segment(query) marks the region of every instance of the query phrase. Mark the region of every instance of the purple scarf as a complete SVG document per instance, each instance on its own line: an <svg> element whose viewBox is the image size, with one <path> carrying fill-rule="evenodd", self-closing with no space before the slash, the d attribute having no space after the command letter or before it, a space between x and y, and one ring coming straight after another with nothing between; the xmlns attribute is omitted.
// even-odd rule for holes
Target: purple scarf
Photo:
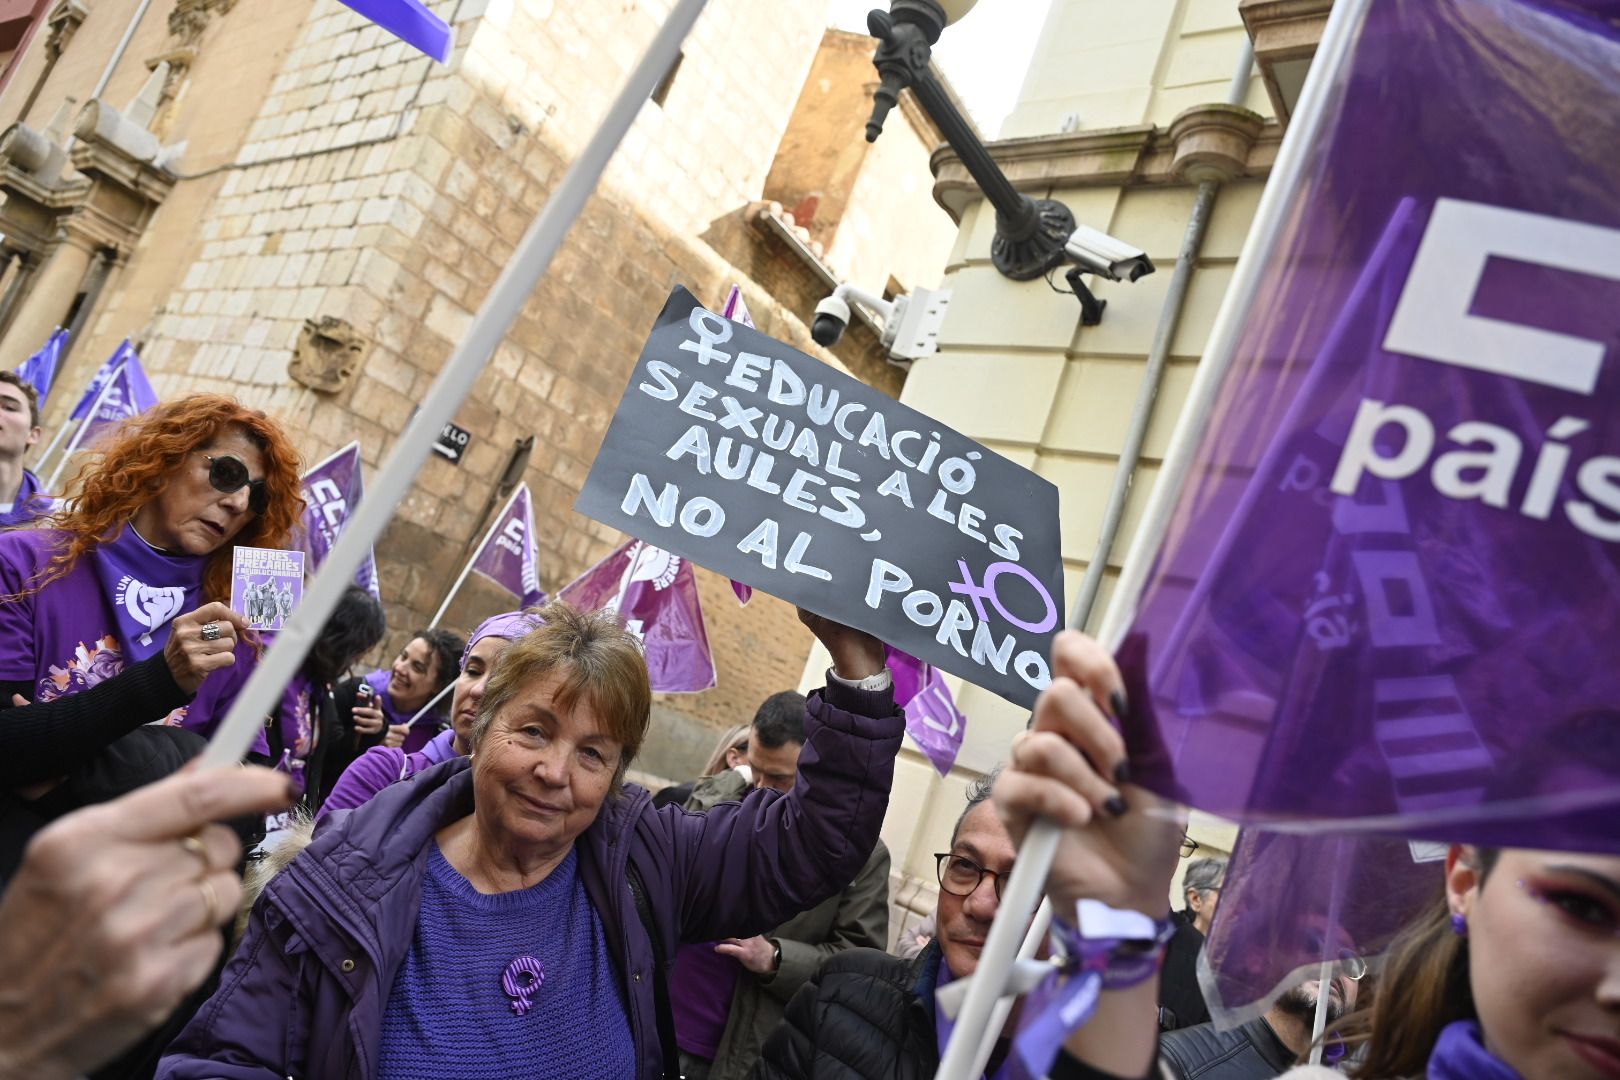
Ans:
<svg viewBox="0 0 1620 1080"><path fill-rule="evenodd" d="M1455 1021L1443 1029L1428 1060L1426 1073L1428 1080L1521 1080L1519 1073L1492 1055L1483 1045L1482 1033L1477 1021Z"/></svg>
<svg viewBox="0 0 1620 1080"><path fill-rule="evenodd" d="M173 618L200 607L206 557L162 553L137 535L132 526L125 525L114 539L99 544L91 560L103 593L114 610L118 624L118 634L128 662L140 662L163 650Z"/></svg>
<svg viewBox="0 0 1620 1080"><path fill-rule="evenodd" d="M57 500L43 493L37 476L25 468L18 491L9 511L0 513L0 528L16 527L29 524L54 510Z"/></svg>

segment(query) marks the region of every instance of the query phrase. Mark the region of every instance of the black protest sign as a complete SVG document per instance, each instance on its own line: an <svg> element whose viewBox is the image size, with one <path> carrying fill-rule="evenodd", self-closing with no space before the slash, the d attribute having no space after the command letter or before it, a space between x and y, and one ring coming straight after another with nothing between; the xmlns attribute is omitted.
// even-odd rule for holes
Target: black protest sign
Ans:
<svg viewBox="0 0 1620 1080"><path fill-rule="evenodd" d="M677 287L656 322L575 507L578 511L720 573L861 630L1020 704L1030 705L1049 680L1049 642L1063 622L1057 491L1054 485L913 409L770 337L704 310L687 290Z"/></svg>

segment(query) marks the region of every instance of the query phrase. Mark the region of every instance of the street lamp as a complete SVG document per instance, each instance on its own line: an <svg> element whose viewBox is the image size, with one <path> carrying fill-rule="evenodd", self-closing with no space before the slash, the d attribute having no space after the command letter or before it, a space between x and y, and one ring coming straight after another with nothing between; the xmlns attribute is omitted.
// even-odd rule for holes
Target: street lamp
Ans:
<svg viewBox="0 0 1620 1080"><path fill-rule="evenodd" d="M992 244L992 262L1003 275L1018 281L1034 280L1069 261L1064 251L1077 226L1069 208L1054 199L1033 199L1017 192L929 69L931 50L945 28L971 10L977 0L891 0L890 11L870 10L867 22L869 33L880 42L873 60L881 78L866 131L867 141L875 141L903 89L909 87L997 211L997 228Z"/></svg>

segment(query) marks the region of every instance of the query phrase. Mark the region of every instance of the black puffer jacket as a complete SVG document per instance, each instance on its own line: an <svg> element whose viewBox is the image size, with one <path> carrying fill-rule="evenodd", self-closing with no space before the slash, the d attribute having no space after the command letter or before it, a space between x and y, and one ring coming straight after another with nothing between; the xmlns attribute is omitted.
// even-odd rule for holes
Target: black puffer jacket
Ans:
<svg viewBox="0 0 1620 1080"><path fill-rule="evenodd" d="M1178 1030L1163 1035L1160 1040L1160 1060L1168 1074L1176 1080L1264 1080L1284 1074L1294 1064L1294 1054L1283 1045L1263 1017L1221 1032L1208 1023Z"/></svg>
<svg viewBox="0 0 1620 1080"><path fill-rule="evenodd" d="M753 1080L926 1080L936 1073L940 1059L935 1022L935 993L942 956L936 939L915 960L907 961L873 949L852 949L830 958L790 1001L784 1019L764 1045L762 1057L748 1076ZM1063 1053L1050 1074L1053 1080L1123 1080L1082 1064ZM1159 1076L1157 1062L1147 1075ZM991 1075L998 1070L992 1058Z"/></svg>
<svg viewBox="0 0 1620 1080"><path fill-rule="evenodd" d="M788 1003L784 1020L764 1044L762 1057L749 1076L762 1080L906 1080L931 1078L939 1065L933 997L942 958L936 941L914 960L906 961L874 949L853 949L830 958Z"/></svg>

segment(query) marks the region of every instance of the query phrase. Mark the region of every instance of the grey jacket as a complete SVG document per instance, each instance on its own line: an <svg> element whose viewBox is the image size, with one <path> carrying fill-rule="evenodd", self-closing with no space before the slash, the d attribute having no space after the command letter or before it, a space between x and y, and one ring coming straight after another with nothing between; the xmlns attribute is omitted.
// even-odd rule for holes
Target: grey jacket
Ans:
<svg viewBox="0 0 1620 1080"><path fill-rule="evenodd" d="M880 840L849 887L764 934L781 947L781 965L774 975L766 978L743 970L739 975L724 1030L708 1080L742 1080L760 1057L765 1040L782 1020L788 1002L827 958L853 948L885 949L887 943L889 854ZM699 782L684 807L701 813L718 804L743 799L750 786L736 771L729 770ZM672 994L680 994L680 986L672 986Z"/></svg>

